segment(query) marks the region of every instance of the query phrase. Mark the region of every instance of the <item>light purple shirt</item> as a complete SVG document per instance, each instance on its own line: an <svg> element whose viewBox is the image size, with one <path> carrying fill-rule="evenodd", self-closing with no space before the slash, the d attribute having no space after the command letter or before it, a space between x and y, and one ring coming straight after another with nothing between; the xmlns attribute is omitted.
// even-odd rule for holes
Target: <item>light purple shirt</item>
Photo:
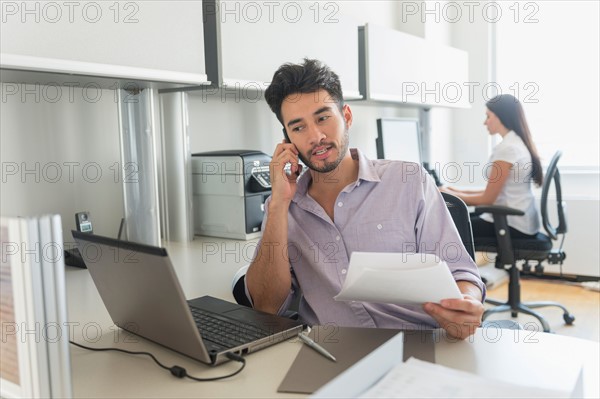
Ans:
<svg viewBox="0 0 600 399"><path fill-rule="evenodd" d="M360 151L352 149L353 158L359 161L358 179L344 188L335 201L334 222L307 192L312 179L310 173L305 173L298 179L297 190L289 208L288 251L291 266L293 286L288 297L279 310L279 315L288 309L300 287L302 295L299 308L299 316L310 325L327 325L390 328L420 328L439 327L434 319L424 312L421 305L410 306L357 302L338 302L333 299L340 291L347 274L351 254L355 251L374 252L407 252L434 253L447 263L455 280L469 281L477 285L485 297L485 289L476 266L466 251L441 195L431 178L421 166L415 163L383 160L369 160ZM265 207L267 211L263 224L264 229L268 215L269 198Z"/></svg>

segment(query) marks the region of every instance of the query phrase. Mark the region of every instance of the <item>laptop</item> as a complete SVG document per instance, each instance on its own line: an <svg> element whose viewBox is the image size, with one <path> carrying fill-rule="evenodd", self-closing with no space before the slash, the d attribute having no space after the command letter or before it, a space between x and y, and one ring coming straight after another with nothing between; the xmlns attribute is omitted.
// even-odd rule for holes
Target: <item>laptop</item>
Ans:
<svg viewBox="0 0 600 399"><path fill-rule="evenodd" d="M87 233L72 231L80 252L110 316L115 324L125 330L204 363L215 365L228 360L225 353L230 352L242 355L250 353L296 336L304 328L301 322L263 312L208 296L186 301L177 277L169 258L166 249L137 243L129 242Z"/></svg>

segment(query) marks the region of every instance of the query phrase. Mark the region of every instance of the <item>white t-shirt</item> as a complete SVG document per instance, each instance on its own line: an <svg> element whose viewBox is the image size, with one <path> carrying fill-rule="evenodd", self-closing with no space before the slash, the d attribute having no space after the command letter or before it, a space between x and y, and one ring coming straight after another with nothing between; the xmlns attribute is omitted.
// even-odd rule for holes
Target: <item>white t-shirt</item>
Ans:
<svg viewBox="0 0 600 399"><path fill-rule="evenodd" d="M524 216L507 216L508 226L527 234L533 235L537 233L540 227L539 215L531 187L531 173L533 168L530 154L524 142L514 131L510 131L497 146L495 146L490 157L487 172L488 179L493 178L498 171L490 165L496 161L504 161L512 164L509 176L493 205L499 205L514 208L525 212ZM482 219L493 223L493 215L486 213L481 215Z"/></svg>

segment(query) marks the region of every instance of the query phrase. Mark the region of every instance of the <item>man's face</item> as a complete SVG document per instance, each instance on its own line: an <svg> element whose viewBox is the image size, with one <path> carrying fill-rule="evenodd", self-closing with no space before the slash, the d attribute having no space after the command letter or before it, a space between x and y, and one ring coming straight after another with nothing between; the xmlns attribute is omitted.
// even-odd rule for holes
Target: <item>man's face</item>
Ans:
<svg viewBox="0 0 600 399"><path fill-rule="evenodd" d="M300 160L311 169L321 173L328 173L336 168L348 152L349 141L348 130L352 122L352 115L349 106L345 105L341 114L337 104L325 90L320 90L312 93L297 93L289 96L282 102L281 113L282 119L290 140L298 150Z"/></svg>

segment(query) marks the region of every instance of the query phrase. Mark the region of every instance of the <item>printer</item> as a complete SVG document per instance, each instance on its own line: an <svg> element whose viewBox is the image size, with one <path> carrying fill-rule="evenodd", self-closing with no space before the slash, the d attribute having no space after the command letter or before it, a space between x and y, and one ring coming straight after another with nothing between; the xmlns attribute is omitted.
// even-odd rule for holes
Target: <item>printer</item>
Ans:
<svg viewBox="0 0 600 399"><path fill-rule="evenodd" d="M259 236L264 213L264 203L271 194L271 187L269 169L271 157L259 151L247 150L227 150L192 154L192 174L194 229L195 234L201 235L246 240L255 238Z"/></svg>

